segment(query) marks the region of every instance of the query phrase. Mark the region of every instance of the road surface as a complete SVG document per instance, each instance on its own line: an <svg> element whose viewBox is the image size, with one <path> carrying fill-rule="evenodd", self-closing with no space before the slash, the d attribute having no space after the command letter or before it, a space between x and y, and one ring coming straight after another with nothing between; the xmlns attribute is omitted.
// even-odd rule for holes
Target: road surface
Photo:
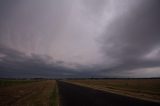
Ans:
<svg viewBox="0 0 160 106"><path fill-rule="evenodd" d="M120 95L107 92L105 92L98 90L93 89L72 84L60 81L58 81L59 92L60 98L60 106L160 106L160 104L148 101L141 100L134 98L129 97Z"/></svg>

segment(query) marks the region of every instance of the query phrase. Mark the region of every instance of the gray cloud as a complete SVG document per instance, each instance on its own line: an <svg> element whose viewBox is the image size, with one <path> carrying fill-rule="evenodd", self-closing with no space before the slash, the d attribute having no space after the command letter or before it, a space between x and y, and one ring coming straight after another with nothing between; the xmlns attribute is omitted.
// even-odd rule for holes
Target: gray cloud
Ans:
<svg viewBox="0 0 160 106"><path fill-rule="evenodd" d="M0 17L0 43L7 46L22 52L25 52L25 54L33 54L48 55L59 61L64 61L67 63L76 63L85 65L86 64L95 64L101 61L101 53L99 53L98 43L95 40L98 35L97 33L98 31L96 27L100 25L99 21L95 22L95 20L99 19L104 12L99 12L99 15L93 15L91 11L86 11L92 7L96 7L94 3L89 6L80 0L76 1L56 0L46 0L48 1L40 0L16 0L13 2L2 1L1 5L4 5L0 8L2 14ZM88 12L91 13L92 14L88 14ZM97 11L103 10L103 9Z"/></svg>
<svg viewBox="0 0 160 106"><path fill-rule="evenodd" d="M53 59L51 57L38 55L33 54L30 56L26 56L25 54L15 50L9 48L3 47L1 45L0 50L0 77L35 77L52 78L68 77L69 76L76 75L75 71L73 71L73 69L68 68L61 65L62 63L57 62L53 61L49 61L51 62L48 61Z"/></svg>
<svg viewBox="0 0 160 106"><path fill-rule="evenodd" d="M108 26L103 38L104 45L103 46L103 50L106 56L116 61L115 66L108 69L108 70L113 71L119 70L124 71L128 71L132 69L144 68L149 67L159 67L160 65L160 59L158 58L152 59L153 57L149 58L148 60L147 55L152 53L153 51L158 49L160 46L160 8L159 6L160 2L159 0L147 1L143 2L139 7L132 8L128 14L125 14L119 17L115 20ZM157 56L159 57L157 53L153 56ZM160 51L158 51L156 52L160 52Z"/></svg>
<svg viewBox="0 0 160 106"><path fill-rule="evenodd" d="M65 67L66 63L62 61L56 61L51 57L44 55L39 55L33 54L29 56L28 56L23 53L10 48L4 46L0 46L0 77L3 78L9 77L14 78L32 78L36 77L41 78L76 78L82 78L96 76L97 74L96 69L92 67L85 66L78 64L73 64L71 65L76 66L75 68L66 66Z"/></svg>
<svg viewBox="0 0 160 106"><path fill-rule="evenodd" d="M91 76L100 77L146 77L151 77L160 76L157 70L160 68L160 56L159 58L160 50L160 13L159 0L116 0L68 0L70 1L62 0L13 0L0 0L0 77L53 77L93 77Z"/></svg>

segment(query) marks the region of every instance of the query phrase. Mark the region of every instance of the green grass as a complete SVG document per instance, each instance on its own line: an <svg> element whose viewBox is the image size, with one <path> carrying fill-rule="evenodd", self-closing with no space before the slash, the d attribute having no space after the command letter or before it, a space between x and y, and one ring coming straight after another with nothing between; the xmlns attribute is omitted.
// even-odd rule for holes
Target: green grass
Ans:
<svg viewBox="0 0 160 106"><path fill-rule="evenodd" d="M58 90L57 85L56 85L52 93L51 94L50 98L51 102L51 106L58 106Z"/></svg>

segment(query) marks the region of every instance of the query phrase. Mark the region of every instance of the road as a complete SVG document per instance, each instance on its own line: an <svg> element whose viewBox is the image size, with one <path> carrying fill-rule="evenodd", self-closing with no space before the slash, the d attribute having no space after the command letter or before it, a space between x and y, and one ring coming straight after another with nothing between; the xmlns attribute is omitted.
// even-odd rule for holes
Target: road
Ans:
<svg viewBox="0 0 160 106"><path fill-rule="evenodd" d="M60 98L60 106L160 106L160 104L148 101L141 100L134 98L129 97L120 95L107 92L105 92L98 90L93 89L72 84L60 81L58 81L59 92Z"/></svg>

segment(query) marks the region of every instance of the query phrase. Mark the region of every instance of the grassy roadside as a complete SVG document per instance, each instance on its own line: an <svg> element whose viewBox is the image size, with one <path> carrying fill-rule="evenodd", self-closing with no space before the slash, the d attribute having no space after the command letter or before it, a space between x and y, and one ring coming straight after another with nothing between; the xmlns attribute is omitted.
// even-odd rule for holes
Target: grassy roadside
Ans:
<svg viewBox="0 0 160 106"><path fill-rule="evenodd" d="M52 92L50 97L51 103L50 102L51 106L59 106L59 100L58 93L58 89L57 82L56 82L53 92Z"/></svg>
<svg viewBox="0 0 160 106"><path fill-rule="evenodd" d="M66 81L75 84L92 88L101 90L118 94L128 96L135 97L141 99L153 101L158 102L160 102L160 79L135 79L131 80L74 80Z"/></svg>

